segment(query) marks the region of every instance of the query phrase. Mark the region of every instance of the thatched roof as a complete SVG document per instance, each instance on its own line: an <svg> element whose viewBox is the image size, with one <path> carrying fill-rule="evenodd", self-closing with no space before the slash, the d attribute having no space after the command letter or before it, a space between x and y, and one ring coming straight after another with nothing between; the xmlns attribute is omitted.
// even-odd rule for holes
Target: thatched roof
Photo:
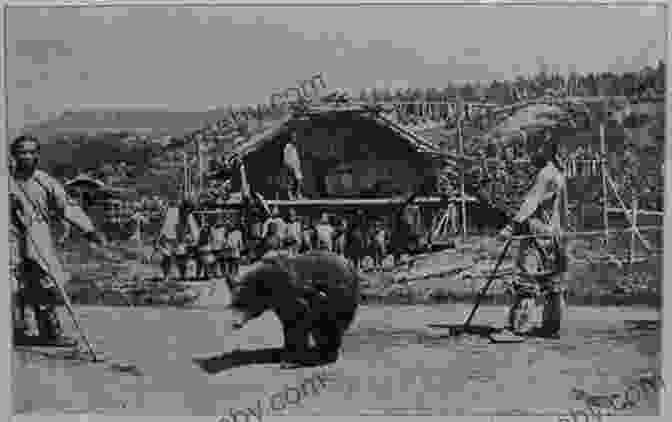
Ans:
<svg viewBox="0 0 672 422"><path fill-rule="evenodd" d="M296 122L316 117L322 117L332 114L357 114L362 118L369 119L382 128L387 128L419 152L437 155L441 154L439 146L424 137L401 126L383 115L381 109L365 104L359 104L350 102L332 104L326 103L312 104L285 116L280 119L270 122L264 129L237 143L233 147L231 156L241 158L260 149L268 143L273 141L279 135L290 130Z"/></svg>
<svg viewBox="0 0 672 422"><path fill-rule="evenodd" d="M569 115L566 111L559 107L545 104L533 104L519 109L503 122L488 132L488 137L496 139L507 139L513 136L524 136L530 130L534 130L542 128L558 126L570 119Z"/></svg>

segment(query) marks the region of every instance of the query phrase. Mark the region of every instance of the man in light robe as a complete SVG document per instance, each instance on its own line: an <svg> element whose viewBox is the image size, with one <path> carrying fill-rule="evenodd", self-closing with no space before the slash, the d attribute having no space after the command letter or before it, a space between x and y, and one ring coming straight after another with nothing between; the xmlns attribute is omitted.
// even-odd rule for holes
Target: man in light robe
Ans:
<svg viewBox="0 0 672 422"><path fill-rule="evenodd" d="M191 258L189 249L200 233L200 229L193 213L193 205L188 201L184 201L177 206L172 206L168 208L160 234L159 240L163 245L167 245L165 251L173 254L174 260L178 268L180 279L186 278L186 269L190 258Z"/></svg>
<svg viewBox="0 0 672 422"><path fill-rule="evenodd" d="M51 229L56 223L66 221L69 225L76 226L92 244L105 244L104 237L95 229L91 220L78 205L70 199L62 185L52 177L37 168L40 145L39 139L29 136L21 136L12 142L10 150L15 163L10 179L10 274L13 282L13 307L16 325L14 339L16 345L71 347L77 343L64 335L55 309L64 301L60 291L70 279L58 258Z"/></svg>
<svg viewBox="0 0 672 422"><path fill-rule="evenodd" d="M289 200L301 199L302 195L303 177L299 155L297 148L297 137L296 132L292 132L290 141L285 146L283 152L283 157L285 165L292 171L292 185L289 190Z"/></svg>
<svg viewBox="0 0 672 422"><path fill-rule="evenodd" d="M564 295L564 280L567 270L568 261L564 231L567 226L567 219L565 203L567 196L565 177L557 160L558 147L556 141L550 137L550 131L542 142L532 146L532 164L539 169L534 184L527 194L520 208L514 217L512 223L506 226L500 234L500 238L507 239L516 234L530 234L536 237L521 240L516 261L520 278L514 285L515 298L509 316L509 324L512 332L521 334L535 332L547 337L557 337L565 310ZM541 326L535 326L539 321L531 321L523 308L528 306L533 298L542 293L544 300Z"/></svg>

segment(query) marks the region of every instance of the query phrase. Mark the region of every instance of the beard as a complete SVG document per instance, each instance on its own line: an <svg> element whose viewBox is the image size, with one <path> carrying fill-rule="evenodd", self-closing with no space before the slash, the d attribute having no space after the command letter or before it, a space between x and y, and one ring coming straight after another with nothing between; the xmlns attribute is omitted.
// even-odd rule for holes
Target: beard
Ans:
<svg viewBox="0 0 672 422"><path fill-rule="evenodd" d="M37 159L19 159L21 160L16 160L15 165L15 172L19 174L28 176L33 174L37 167L38 161Z"/></svg>
<svg viewBox="0 0 672 422"><path fill-rule="evenodd" d="M531 160L532 165L539 169L543 168L546 164L548 161L544 155L539 154L532 157Z"/></svg>

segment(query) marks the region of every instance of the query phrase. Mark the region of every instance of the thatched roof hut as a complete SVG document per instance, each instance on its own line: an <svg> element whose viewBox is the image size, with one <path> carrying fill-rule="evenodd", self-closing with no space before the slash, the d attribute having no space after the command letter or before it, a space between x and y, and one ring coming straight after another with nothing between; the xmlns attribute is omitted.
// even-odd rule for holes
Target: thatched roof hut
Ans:
<svg viewBox="0 0 672 422"><path fill-rule="evenodd" d="M348 103L312 105L276 121L259 133L235 145L230 159L241 159L245 164L248 182L253 189L268 199L286 199L285 194L291 172L283 160L283 151L293 132L304 180L304 192L310 199L337 198L387 198L414 192L436 183L441 166L441 151L437 145L405 129L387 118L377 109L370 106ZM240 180L233 180L233 190L240 189Z"/></svg>

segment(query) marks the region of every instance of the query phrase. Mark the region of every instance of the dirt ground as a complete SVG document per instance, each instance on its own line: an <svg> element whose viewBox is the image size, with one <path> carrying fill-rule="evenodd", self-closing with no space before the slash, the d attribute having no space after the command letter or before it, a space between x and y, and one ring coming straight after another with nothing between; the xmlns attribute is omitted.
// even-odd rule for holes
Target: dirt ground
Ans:
<svg viewBox="0 0 672 422"><path fill-rule="evenodd" d="M50 413L55 411L102 412L108 414L226 416L234 409L260 408L263 415L378 415L382 414L463 415L567 414L568 409L584 408L571 391L574 387L593 394L621 393L640 373L661 373L660 313L652 309L571 307L560 340L532 339L520 344L491 344L487 339L475 336L451 338L444 329L428 328L428 324L460 324L470 309L470 305L402 306L363 306L345 339L343 354L339 362L324 368L282 369L263 352L248 352L282 345L279 321L268 313L235 334L226 331L222 298L216 297L198 309L94 307L77 307L78 314L97 351L108 359L103 363L89 364L74 360L48 358L32 351L14 351L14 413ZM325 370L330 374L323 389L282 410L273 411L269 397L301 384L304 379ZM503 325L504 307L482 307L473 323ZM625 414L658 415L658 397L647 397L634 410L619 412ZM193 360L210 363L206 371ZM247 350L232 355L233 349Z"/></svg>

